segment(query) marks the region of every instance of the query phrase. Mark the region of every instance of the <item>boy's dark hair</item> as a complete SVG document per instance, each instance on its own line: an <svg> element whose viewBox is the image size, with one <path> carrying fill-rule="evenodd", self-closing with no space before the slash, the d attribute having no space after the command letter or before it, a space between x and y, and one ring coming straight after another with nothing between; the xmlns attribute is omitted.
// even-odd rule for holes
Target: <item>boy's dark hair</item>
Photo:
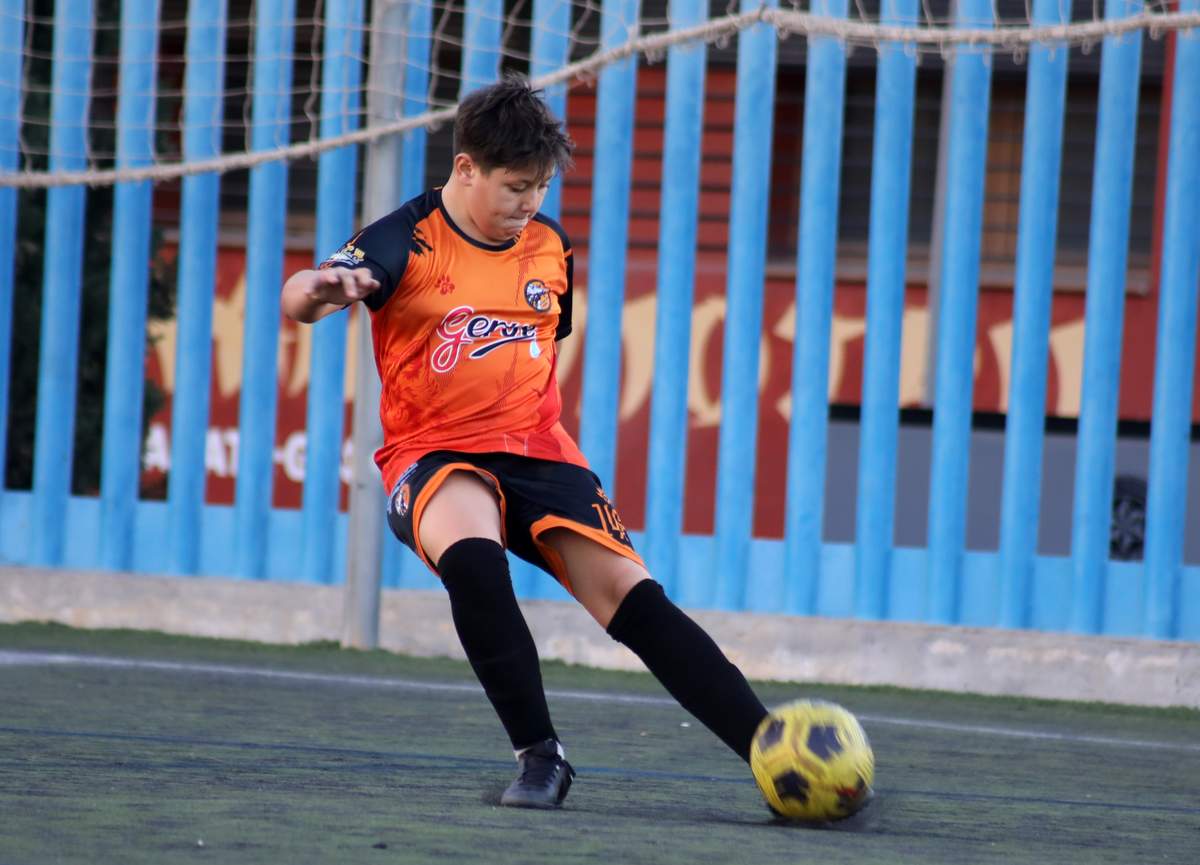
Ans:
<svg viewBox="0 0 1200 865"><path fill-rule="evenodd" d="M454 153L465 152L487 173L498 167L510 169L536 168L542 176L549 175L554 168L563 173L573 165L574 144L540 96L541 92L533 90L525 78L515 74L507 74L499 82L472 92L460 102L454 125Z"/></svg>

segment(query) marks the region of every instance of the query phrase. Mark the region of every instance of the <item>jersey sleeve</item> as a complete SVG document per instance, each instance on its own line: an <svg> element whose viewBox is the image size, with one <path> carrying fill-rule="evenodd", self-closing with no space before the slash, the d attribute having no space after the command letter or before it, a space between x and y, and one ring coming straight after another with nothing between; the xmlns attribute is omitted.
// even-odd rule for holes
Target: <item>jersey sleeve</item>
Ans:
<svg viewBox="0 0 1200 865"><path fill-rule="evenodd" d="M539 213L534 216L534 220L545 225L555 233L561 242L563 254L566 279L566 290L558 297L560 310L559 320L555 334L555 341L563 339L571 333L572 329L573 268L574 260L570 239L560 224L544 214Z"/></svg>
<svg viewBox="0 0 1200 865"><path fill-rule="evenodd" d="M573 254L566 236L562 235L566 246L564 251L566 274L566 291L559 297L560 315L555 334L555 341L561 340L570 334L572 329L573 266L574 260Z"/></svg>
<svg viewBox="0 0 1200 865"><path fill-rule="evenodd" d="M421 240L417 223L424 215L423 209L427 209L427 203L419 197L361 230L337 251L322 262L317 269L335 267L368 268L380 287L362 299L371 310L380 310L397 290L404 276L412 252L422 253L423 248L413 246Z"/></svg>

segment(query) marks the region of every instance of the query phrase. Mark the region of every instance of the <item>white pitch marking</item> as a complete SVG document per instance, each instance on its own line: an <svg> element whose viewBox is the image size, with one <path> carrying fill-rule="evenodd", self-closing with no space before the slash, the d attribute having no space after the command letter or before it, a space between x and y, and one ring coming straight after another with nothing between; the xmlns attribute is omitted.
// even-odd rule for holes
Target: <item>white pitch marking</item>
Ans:
<svg viewBox="0 0 1200 865"><path fill-rule="evenodd" d="M231 665L144 660L68 654L0 650L0 666L72 666L214 675L336 685L348 685L372 688L479 694L481 689L477 684L436 682L381 677L298 672ZM858 713L860 720L868 723L989 736L1131 748L1200 753L1200 744L1167 742L1042 731L1010 727L968 724ZM569 690L547 690L547 696L557 699L673 707L679 706L672 698Z"/></svg>
<svg viewBox="0 0 1200 865"><path fill-rule="evenodd" d="M985 725L963 724L930 720L858 714L859 719L864 722L942 731L1015 738L1072 743L1200 753L1200 744L1164 742L1078 734L1072 734Z"/></svg>

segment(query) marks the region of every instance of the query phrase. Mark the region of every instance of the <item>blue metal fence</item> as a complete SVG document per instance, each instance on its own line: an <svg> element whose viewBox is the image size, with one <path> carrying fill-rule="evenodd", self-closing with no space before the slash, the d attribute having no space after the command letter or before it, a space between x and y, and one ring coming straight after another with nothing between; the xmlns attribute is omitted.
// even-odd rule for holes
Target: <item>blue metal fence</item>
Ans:
<svg viewBox="0 0 1200 865"><path fill-rule="evenodd" d="M304 488L304 578L314 582L333 582L336 572L334 533L328 527L336 525L339 508L344 405L343 392L347 338L347 316L329 316L314 326L307 413L306 482ZM327 0L327 23L324 35L320 135L328 139L352 130L358 107L361 64L363 0ZM352 234L355 224L354 197L346 193L356 184L357 148L348 146L322 154L319 165L316 241L316 259L321 260Z"/></svg>
<svg viewBox="0 0 1200 865"><path fill-rule="evenodd" d="M845 45L833 39L813 39L807 63L800 224L797 247L796 320L792 362L792 412L788 443L788 493L786 505L784 567L778 571L776 594L783 597L787 610L806 615L816 612L821 559L826 454L828 357L833 310L842 132L845 86ZM845 18L847 3L831 0L822 10L831 17ZM884 64L880 64L880 82L887 78ZM903 110L902 104L895 104L886 110ZM880 129L893 114L884 114Z"/></svg>
<svg viewBox="0 0 1200 865"><path fill-rule="evenodd" d="M866 338L864 364L856 536L855 613L860 617L887 618L894 529L896 456L899 415L899 378L908 239L908 215L915 92L915 58L900 45L890 44L881 47L876 95L877 118L873 148L871 222L869 235ZM917 13L916 0L897 0L884 6L885 21L901 26L914 24Z"/></svg>
<svg viewBox="0 0 1200 865"><path fill-rule="evenodd" d="M1102 58L1093 201L1089 251L1084 362L1075 489L1072 549L1074 568L1071 629L1091 634L1103 630L1105 566L1108 558L1116 425L1129 236L1130 211L1141 52L1141 33L1105 38ZM1142 4L1133 0L1105 0L1105 19L1127 17L1141 11Z"/></svg>
<svg viewBox="0 0 1200 865"><path fill-rule="evenodd" d="M152 184L148 181L118 184L115 191L106 373L104 427L110 430L137 430L142 428L144 348L147 308L150 251ZM158 28L144 25L158 20L159 0L133 0L122 5L122 26L117 163L119 167L145 166L153 163L155 126ZM127 570L132 564L141 457L140 441L135 437L109 435L104 437L101 476L101 565L108 569Z"/></svg>
<svg viewBox="0 0 1200 865"><path fill-rule="evenodd" d="M847 49L834 39L813 38L807 54L785 538L753 538L762 325L776 79L776 33L760 23L739 36L715 535L683 535L689 365L707 53L703 42L672 48L668 58L645 532L635 537L655 575L686 605L1200 639L1200 568L1184 564L1188 465L1200 256L1200 33L1180 32L1175 57L1152 431L1146 563L1109 562L1108 544L1141 35L1109 37L1103 47L1072 557L1052 558L1036 553L1049 330L1067 61L1062 45L1033 46L1029 66L1014 309L1014 346L998 552L967 551L965 533L991 55L975 46L954 49L944 254L942 258L927 548L895 547L900 345L904 309L916 59L902 44L881 44L877 70L862 411L858 447L856 543L823 540L828 427L828 384ZM101 498L70 496L85 190L69 186L49 192L33 491L0 490L0 561L336 583L342 579L345 521L338 509L347 317L333 316L315 327L308 401L308 449L303 511L271 507L286 164L268 163L252 169L237 494L234 508L204 504L219 176L203 174L183 180L170 484L166 503L137 499L150 190L145 182L117 187ZM638 64L624 59L599 74L588 269L580 444L607 486L615 483L624 304ZM221 152L227 6L218 0L189 4L183 146L186 159L201 160ZM92 9L90 0L56 3L50 168L84 168ZM251 148L264 151L288 143L295 0L262 0L257 6ZM150 162L157 34L139 23L157 19L160 0L136 0L123 7L118 163L132 167ZM362 75L362 0L327 0L321 80L321 136L350 132ZM351 146L320 157L315 254L321 258L353 231L352 189L360 154ZM0 173L18 170L23 33L20 18L0 16ZM461 73L464 92L499 75L502 3L474 0L466 5ZM408 117L429 107L433 3L407 4L401 110ZM5 441L16 205L14 190L0 188L0 452ZM536 0L529 69L537 76L568 61L569 4ZM425 186L426 133L418 129L398 143L403 198ZM639 0L603 0L602 48L626 42L639 19ZM392 542L383 561L392 585L432 586L430 575ZM993 26L987 0L959 0L956 27ZM678 28L705 20L702 0L671 0L670 16ZM881 17L897 25L917 20L916 0L885 0ZM529 569L513 572L522 595L561 597ZM1035 0L1036 23L1062 22L1062 4ZM1134 0L1107 0L1106 17L1125 17L1141 8ZM847 0L822 0L813 14L845 18ZM553 216L561 210L561 183L556 181L544 207ZM565 88L548 93L555 113L565 116Z"/></svg>
<svg viewBox="0 0 1200 865"><path fill-rule="evenodd" d="M82 264L86 191L82 186L54 188L47 193L45 245L33 483L33 519L38 528L32 539L30 563L52 567L62 562L66 527L63 517L70 493L81 302ZM66 0L55 7L49 168L56 171L77 170L87 166L87 103L92 42L92 0Z"/></svg>
<svg viewBox="0 0 1200 865"><path fill-rule="evenodd" d="M1180 635L1183 604L1183 544L1186 531L1190 419L1187 400L1180 396L1192 393L1195 362L1198 291L1200 275L1200 85L1200 31L1191 31L1178 37L1174 72L1175 90L1170 129L1163 271L1156 352L1146 543L1146 599L1143 635L1162 638ZM1200 0L1182 0L1182 11L1200 12Z"/></svg>
<svg viewBox="0 0 1200 865"><path fill-rule="evenodd" d="M7 454L9 389L14 293L13 284L17 221L17 194L15 188L0 189L0 455ZM13 172L18 168L20 160L19 139L22 71L23 21L15 16L5 16L0 19L0 172ZM0 475L0 525L4 524L4 479Z"/></svg>
<svg viewBox="0 0 1200 865"><path fill-rule="evenodd" d="M176 314L178 321L175 364L175 393L172 405L172 444L168 505L166 570L179 574L195 574L200 567L204 533L205 454L210 402L212 324L215 284L220 182L219 174L204 174L184 178L181 208ZM184 158L198 162L221 153L227 0L211 3L191 4L188 11L183 146Z"/></svg>
<svg viewBox="0 0 1200 865"><path fill-rule="evenodd" d="M755 24L739 36L732 183L729 228L725 332L722 359L722 404L717 471L715 528L716 540L715 570L709 570L705 594L698 600L728 609L742 608L747 601L757 452L759 374L775 89L777 36L766 24ZM742 0L741 9L746 12L760 5L754 0ZM765 5L775 8L778 0L770 0Z"/></svg>
<svg viewBox="0 0 1200 865"><path fill-rule="evenodd" d="M928 537L929 559L927 614L931 621L948 623L960 620L966 528L967 487L979 274L992 55L974 45L956 47L951 66L951 105L943 250L938 310L933 439ZM964 0L956 5L955 26L961 28L992 27L992 9L989 0Z"/></svg>
<svg viewBox="0 0 1200 865"><path fill-rule="evenodd" d="M246 257L246 295L243 364L239 410L239 432L235 528L236 574L260 579L266 575L274 461L277 390L277 352L280 323L279 287L283 280L283 243L286 232L288 164L276 161L251 168ZM292 63L291 59L295 18L295 0L261 0L256 9L251 150L267 151L290 143Z"/></svg>
<svg viewBox="0 0 1200 865"><path fill-rule="evenodd" d="M679 538L682 533L686 459L688 366L695 270L701 149L705 84L706 46L699 43L671 48L668 60L659 240L654 364L656 371L652 389L648 463L656 469L647 478L645 563L668 592L676 593L679 583ZM672 20L681 28L704 21L708 9L704 0L673 0L670 9Z"/></svg>
<svg viewBox="0 0 1200 865"><path fill-rule="evenodd" d="M1020 212L1014 295L1014 348L1005 447L1000 553L1003 585L1002 624L1012 627L1026 627L1030 625L1040 503L1040 485L1027 480L1041 477L1054 264L1068 55L1064 44L1035 45L1030 51ZM1063 24L1068 13L1057 0L1036 0L1033 18L1038 25Z"/></svg>
<svg viewBox="0 0 1200 865"><path fill-rule="evenodd" d="M627 58L605 68L600 74L597 89L588 293L588 323L583 371L583 391L579 443L605 487L615 492L617 425L622 354L621 341L621 316L624 298L637 66L635 58ZM640 0L603 0L601 16L601 50L608 50L627 42L630 26L639 21Z"/></svg>

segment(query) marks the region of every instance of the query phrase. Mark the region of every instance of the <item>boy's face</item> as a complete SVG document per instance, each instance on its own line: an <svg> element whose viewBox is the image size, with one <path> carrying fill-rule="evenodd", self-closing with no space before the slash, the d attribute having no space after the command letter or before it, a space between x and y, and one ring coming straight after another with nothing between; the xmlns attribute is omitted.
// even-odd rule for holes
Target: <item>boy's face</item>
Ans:
<svg viewBox="0 0 1200 865"><path fill-rule="evenodd" d="M487 242L504 243L518 236L541 206L552 176L552 172L539 171L537 167L514 169L499 167L486 172L466 154L459 154L455 161L455 169L465 192L464 200L471 220Z"/></svg>

